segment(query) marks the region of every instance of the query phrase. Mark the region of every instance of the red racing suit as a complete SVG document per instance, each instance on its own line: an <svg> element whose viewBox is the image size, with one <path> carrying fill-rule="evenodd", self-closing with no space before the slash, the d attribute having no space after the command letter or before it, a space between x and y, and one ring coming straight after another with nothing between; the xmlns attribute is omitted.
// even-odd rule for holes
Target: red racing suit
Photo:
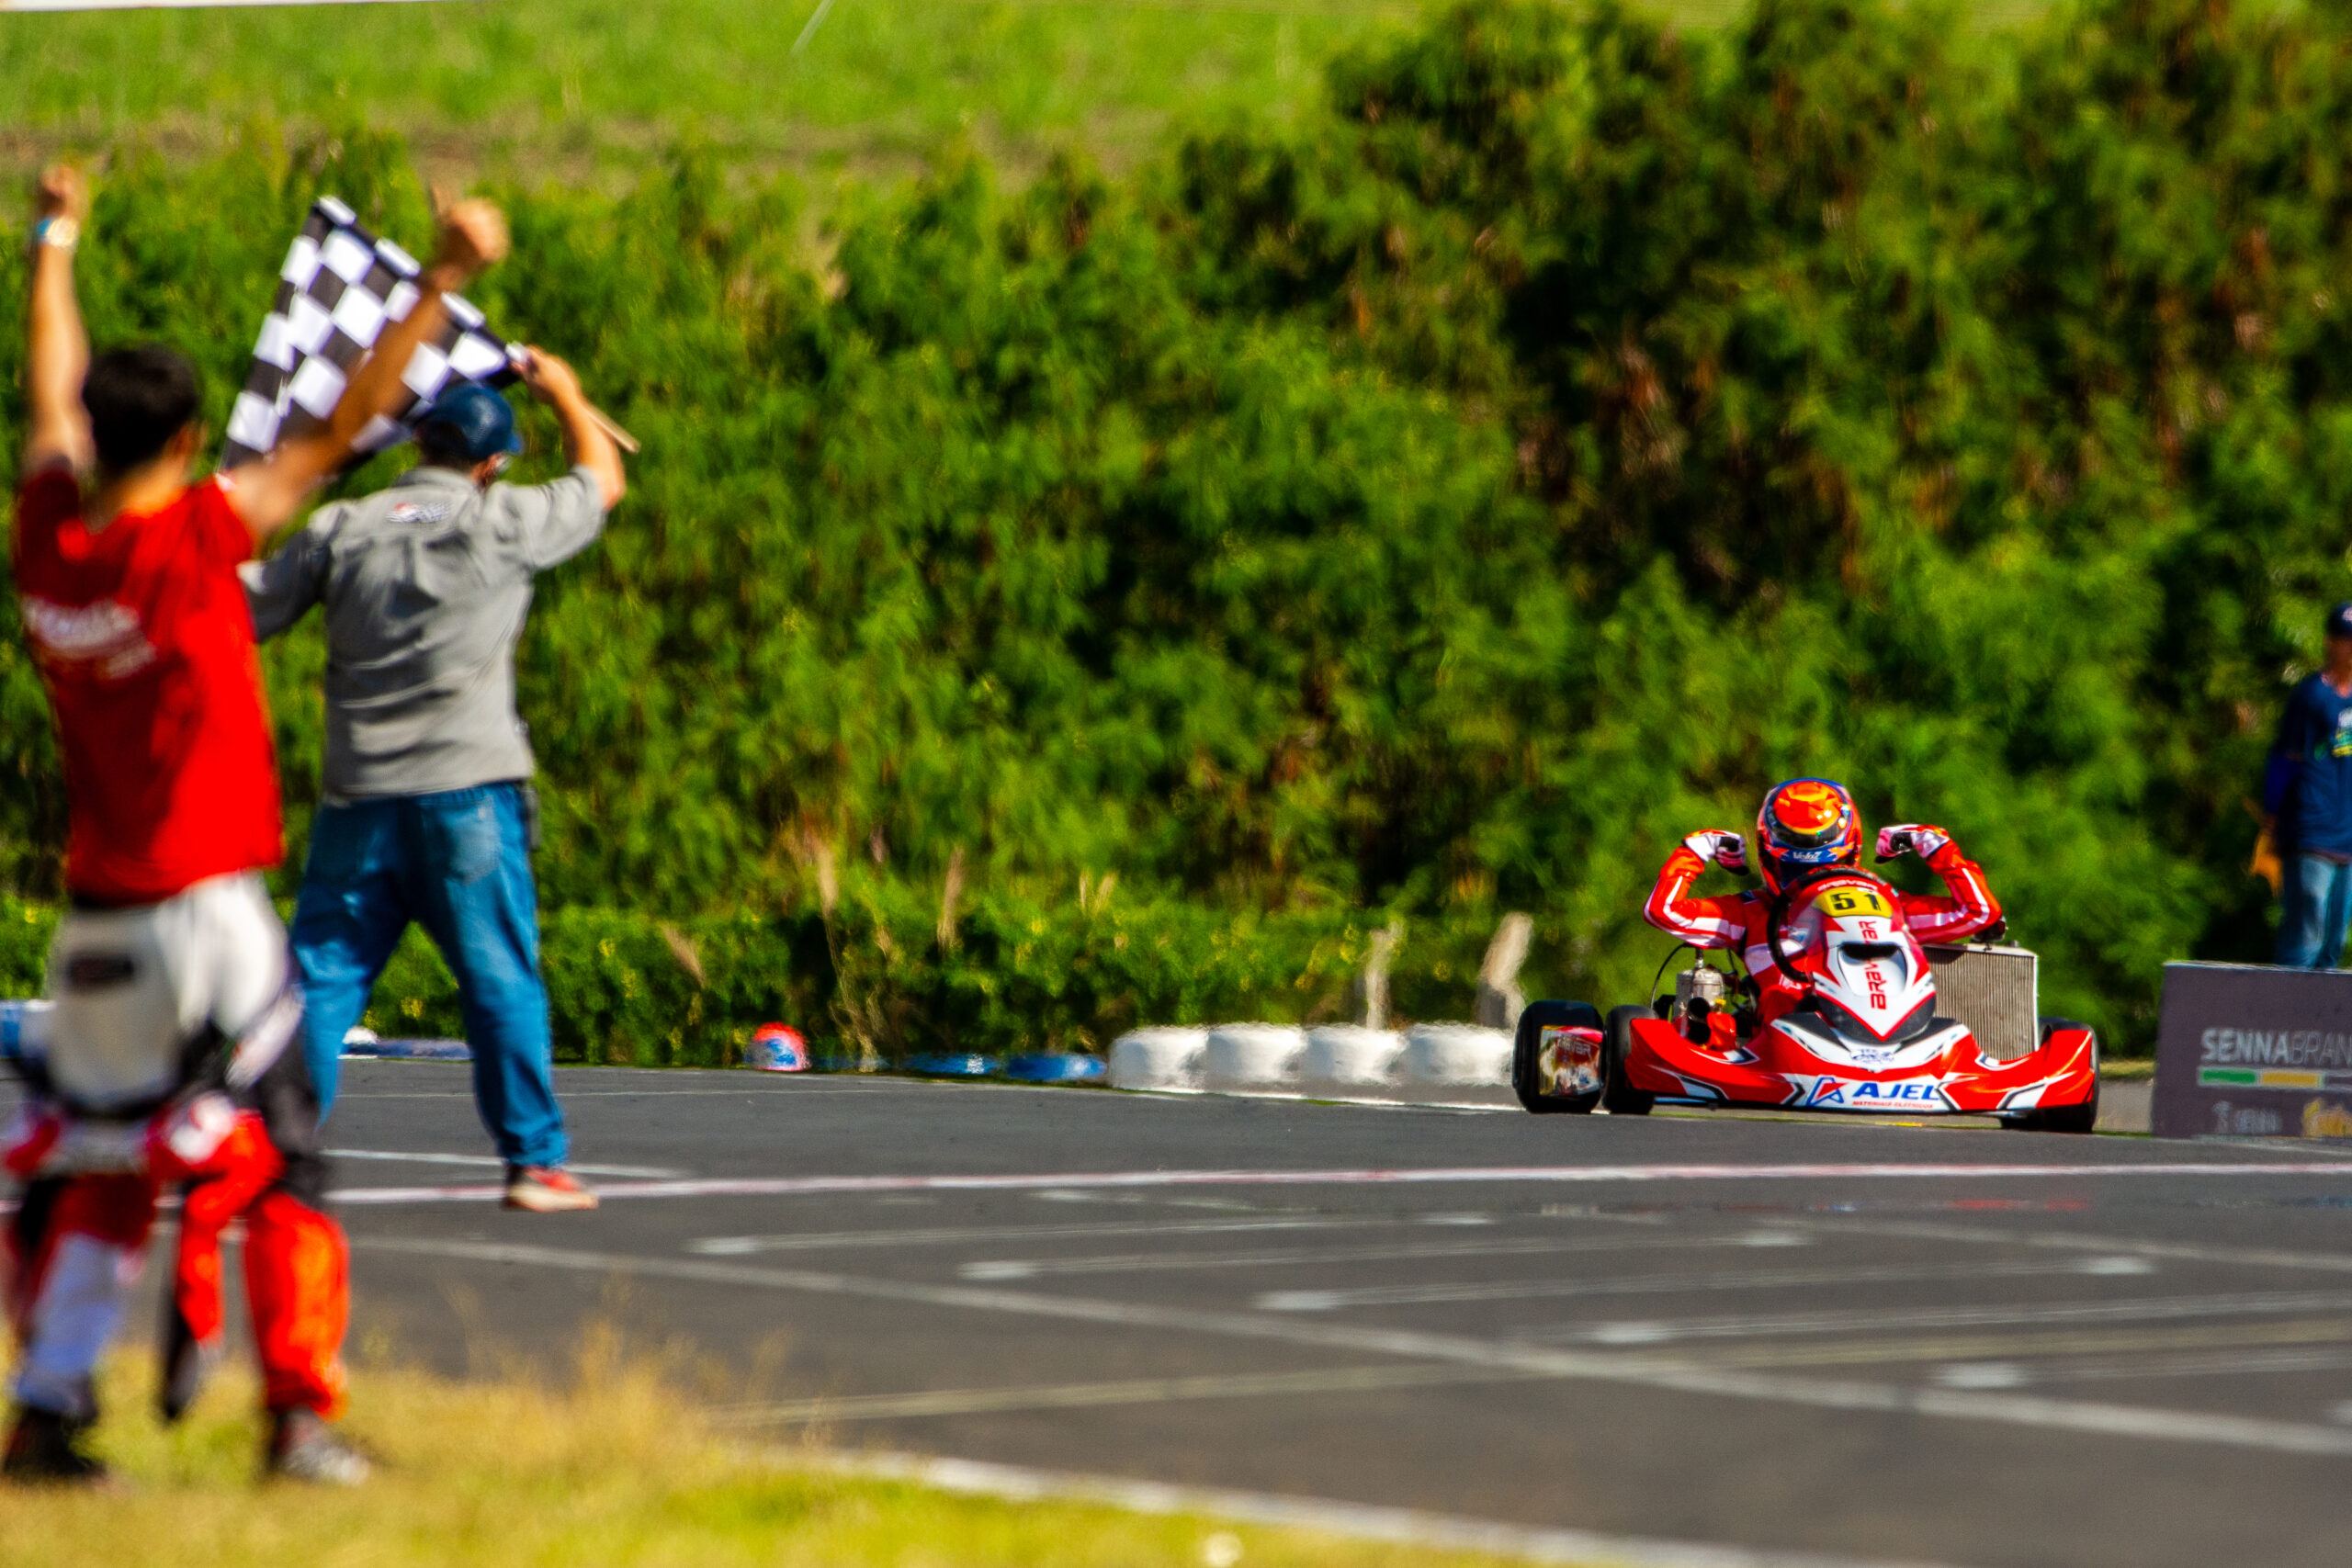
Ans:
<svg viewBox="0 0 2352 1568"><path fill-rule="evenodd" d="M1754 890L1720 897L1693 897L1689 891L1708 864L1688 845L1677 847L1665 863L1643 911L1647 922L1696 948L1735 950L1758 987L1758 1021L1768 1022L1788 1012L1804 994L1803 985L1784 972L1774 956L1769 927L1776 900L1768 891ZM1956 942L1992 926L2000 919L2000 909L1978 864L1963 856L1955 843L1945 841L1926 862L1943 880L1950 897L1894 893L1911 935L1922 942Z"/></svg>
<svg viewBox="0 0 2352 1568"><path fill-rule="evenodd" d="M318 1105L297 1043L301 1011L284 933L259 874L282 856L278 788L258 656L238 569L255 547L222 476L189 487L158 507L88 526L77 476L54 460L23 478L12 536L17 604L55 718L65 778L68 908L51 949L46 1048L16 1060L29 1095L0 1162L25 1187L7 1235L6 1303L22 1346L11 1388L17 1404L78 1422L94 1416L93 1371L122 1315L160 1194L183 1184L176 1275L167 1298L165 1414L183 1407L222 1320L220 1236L232 1220L243 1223L245 1281L269 1408L333 1414L343 1394L339 1349L348 1308L345 1238L324 1207L326 1168L317 1134Z"/></svg>
<svg viewBox="0 0 2352 1568"><path fill-rule="evenodd" d="M239 1040L190 1041L186 1077L154 1109L86 1115L55 1083L47 1051L17 1049L11 1061L30 1094L0 1142L0 1166L25 1185L6 1236L6 1308L23 1349L13 1390L18 1401L81 1421L95 1418L94 1364L119 1325L127 1288L139 1270L160 1198L179 1189L177 1254L164 1304L163 1414L174 1420L191 1404L225 1325L221 1236L232 1222L242 1222L247 1306L268 1410L310 1409L328 1417L340 1412L345 1380L339 1354L348 1313L347 1249L341 1229L324 1210L326 1167L318 1146L315 1101L299 1044L300 995L288 990Z"/></svg>

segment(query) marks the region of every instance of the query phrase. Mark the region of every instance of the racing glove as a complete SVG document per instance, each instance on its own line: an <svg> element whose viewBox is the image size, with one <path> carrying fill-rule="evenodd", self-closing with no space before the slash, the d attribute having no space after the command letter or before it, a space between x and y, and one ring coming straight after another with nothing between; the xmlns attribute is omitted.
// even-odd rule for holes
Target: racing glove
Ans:
<svg viewBox="0 0 2352 1568"><path fill-rule="evenodd" d="M1952 842L1951 835L1939 827L1922 824L1902 824L1882 828L1876 841L1876 857L1883 861L1910 853L1929 861Z"/></svg>
<svg viewBox="0 0 2352 1568"><path fill-rule="evenodd" d="M1734 873L1744 873L1747 868L1747 857L1744 840L1738 833L1718 829L1704 829L1688 836L1684 840L1685 846L1703 862Z"/></svg>

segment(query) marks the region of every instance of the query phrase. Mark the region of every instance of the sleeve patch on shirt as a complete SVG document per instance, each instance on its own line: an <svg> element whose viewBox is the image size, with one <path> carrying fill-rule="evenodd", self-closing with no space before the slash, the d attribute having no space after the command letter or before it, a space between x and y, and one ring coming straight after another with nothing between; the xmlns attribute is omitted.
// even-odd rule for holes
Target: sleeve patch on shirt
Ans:
<svg viewBox="0 0 2352 1568"><path fill-rule="evenodd" d="M454 512L453 504L446 502L404 502L393 506L387 514L387 522L398 525L427 525L443 521Z"/></svg>

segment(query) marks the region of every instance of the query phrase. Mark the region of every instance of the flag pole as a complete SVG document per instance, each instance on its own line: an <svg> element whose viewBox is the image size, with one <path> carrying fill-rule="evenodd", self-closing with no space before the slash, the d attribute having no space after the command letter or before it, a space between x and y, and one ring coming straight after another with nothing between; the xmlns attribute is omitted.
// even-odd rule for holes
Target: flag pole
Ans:
<svg viewBox="0 0 2352 1568"><path fill-rule="evenodd" d="M634 457L641 451L641 445L635 437L608 415L593 404L588 404L585 411L590 420L628 454ZM510 344L507 350L509 366L519 375L523 373L528 352L522 344Z"/></svg>
<svg viewBox="0 0 2352 1568"><path fill-rule="evenodd" d="M626 452L633 457L641 451L640 442L594 405L591 404L585 409L589 418L608 436Z"/></svg>

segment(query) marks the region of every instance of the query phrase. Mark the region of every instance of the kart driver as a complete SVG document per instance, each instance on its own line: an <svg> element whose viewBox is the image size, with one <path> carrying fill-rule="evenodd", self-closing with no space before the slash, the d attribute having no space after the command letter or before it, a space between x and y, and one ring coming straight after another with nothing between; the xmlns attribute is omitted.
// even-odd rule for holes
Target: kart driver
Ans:
<svg viewBox="0 0 2352 1568"><path fill-rule="evenodd" d="M26 355L28 423L14 527L14 588L61 738L67 803L66 911L50 951L48 1049L20 1064L29 1093L0 1150L0 1164L24 1186L7 1233L6 1306L22 1345L11 1390L16 1408L0 1470L9 1482L95 1482L106 1472L79 1442L96 1416L92 1377L136 1276L162 1186L184 1183L175 1278L166 1294L164 1415L184 1411L223 1322L220 1237L242 1221L247 1305L270 1419L265 1464L276 1475L337 1484L363 1480L369 1465L327 1427L344 1397L340 1351L347 1314L347 1244L323 1206L325 1174L285 935L261 874L281 858L279 793L255 643L237 567L296 514L314 487L345 461L365 426L407 401L401 372L446 316L442 297L505 250L504 220L487 203L462 203L445 217L439 256L417 278L409 311L350 372L327 419L237 471L191 482L205 437L195 367L153 344L90 355L70 268L88 204L80 175L56 168L42 177L34 228Z"/></svg>
<svg viewBox="0 0 2352 1568"><path fill-rule="evenodd" d="M1747 871L1745 844L1737 832L1713 829L1692 833L1668 858L1644 909L1648 922L1696 948L1737 950L1758 989L1758 1021L1769 1021L1788 1012L1804 994L1803 985L1781 970L1774 955L1770 927L1797 892L1834 870L1859 867L1862 827L1851 796L1842 784L1802 777L1781 783L1767 793L1757 820L1758 862L1766 887L1724 897L1691 897L1689 890L1709 863L1737 874ZM1915 852L1942 877L1951 897L1894 893L1907 929L1921 942L1957 942L1996 924L2001 913L1978 864L1963 857L1949 833L1932 825L1908 824L1883 828L1874 846L1880 861Z"/></svg>

